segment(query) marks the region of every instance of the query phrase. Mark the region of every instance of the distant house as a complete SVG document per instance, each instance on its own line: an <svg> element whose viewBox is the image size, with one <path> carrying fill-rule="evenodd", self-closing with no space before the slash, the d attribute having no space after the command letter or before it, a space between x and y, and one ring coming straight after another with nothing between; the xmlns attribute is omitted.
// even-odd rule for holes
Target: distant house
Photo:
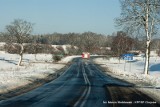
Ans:
<svg viewBox="0 0 160 107"><path fill-rule="evenodd" d="M102 49L106 50L111 51L111 47L100 47L100 49Z"/></svg>
<svg viewBox="0 0 160 107"><path fill-rule="evenodd" d="M0 51L3 51L4 49L4 47L6 43L4 42L0 42Z"/></svg>

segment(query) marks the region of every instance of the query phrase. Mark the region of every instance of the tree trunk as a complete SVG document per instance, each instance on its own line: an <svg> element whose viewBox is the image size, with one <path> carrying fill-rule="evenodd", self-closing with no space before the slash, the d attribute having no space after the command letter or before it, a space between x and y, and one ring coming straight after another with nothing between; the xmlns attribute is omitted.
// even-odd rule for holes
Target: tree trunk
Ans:
<svg viewBox="0 0 160 107"><path fill-rule="evenodd" d="M18 66L21 66L21 62L22 62L23 55L21 53L20 58L18 64Z"/></svg>
<svg viewBox="0 0 160 107"><path fill-rule="evenodd" d="M145 59L145 66L144 71L145 75L148 75L149 70L149 66L150 52L150 43L151 43L149 39L146 44L147 44L146 51L146 52L145 56L146 54Z"/></svg>
<svg viewBox="0 0 160 107"><path fill-rule="evenodd" d="M24 48L22 44L20 44L21 48L20 55L19 53L20 57L19 62L18 61L18 66L21 66L22 60L23 58L23 54Z"/></svg>
<svg viewBox="0 0 160 107"><path fill-rule="evenodd" d="M145 61L144 74L147 75L148 75L149 68L149 64L150 52L150 45L151 39L149 35L149 28L148 30L149 24L149 0L147 0L146 13L145 21L145 25L146 39L146 50L145 57Z"/></svg>

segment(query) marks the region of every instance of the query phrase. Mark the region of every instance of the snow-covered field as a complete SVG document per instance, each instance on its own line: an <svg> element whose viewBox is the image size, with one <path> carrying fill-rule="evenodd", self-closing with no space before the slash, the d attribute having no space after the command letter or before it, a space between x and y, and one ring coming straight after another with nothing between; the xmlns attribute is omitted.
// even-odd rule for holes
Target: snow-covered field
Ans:
<svg viewBox="0 0 160 107"><path fill-rule="evenodd" d="M145 76L143 72L144 70L144 58L139 56L140 57L134 57L133 61L129 62L122 60L119 61L118 58L98 58L94 59L94 63L95 62L101 65L102 67L107 69L109 74L115 77L129 82L135 84L135 87L139 87L137 89L141 90L141 91L145 92L151 96L152 97L156 99L160 99L160 57L151 57L150 60L150 68L149 75L147 76Z"/></svg>
<svg viewBox="0 0 160 107"><path fill-rule="evenodd" d="M0 93L8 92L9 91L13 89L16 89L17 87L24 86L38 79L42 79L47 77L49 74L53 74L54 73L58 70L62 68L70 61L74 58L79 56L71 56L63 58L60 62L56 63L52 63L52 55L48 54L37 54L35 59L35 55L33 54L24 54L22 65L24 65L19 67L15 64L17 64L19 59L19 55L13 54L9 54L2 51L0 51Z"/></svg>
<svg viewBox="0 0 160 107"><path fill-rule="evenodd" d="M144 58L140 57L134 57L134 60L133 61L129 61L121 60L120 61L116 58L108 58L110 59L104 58L96 58L94 61L100 64L104 67L106 67L112 72L116 74L117 74L121 75L126 76L133 79L138 79L151 82L155 87L160 87L160 57L151 57L150 60L150 68L149 75L147 77L145 76L143 70L144 72Z"/></svg>

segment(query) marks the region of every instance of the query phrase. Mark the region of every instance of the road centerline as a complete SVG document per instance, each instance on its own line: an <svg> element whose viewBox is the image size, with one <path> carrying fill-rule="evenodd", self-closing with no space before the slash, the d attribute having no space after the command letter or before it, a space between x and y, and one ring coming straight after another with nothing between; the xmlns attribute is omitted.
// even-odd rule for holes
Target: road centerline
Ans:
<svg viewBox="0 0 160 107"><path fill-rule="evenodd" d="M83 93L78 100L74 105L74 107L78 106L79 103L80 105L80 107L83 107L87 100L85 99L88 99L89 96L91 91L91 84L86 73L83 62L82 65L82 71L83 77L85 81L86 87ZM83 103L80 103L81 102Z"/></svg>

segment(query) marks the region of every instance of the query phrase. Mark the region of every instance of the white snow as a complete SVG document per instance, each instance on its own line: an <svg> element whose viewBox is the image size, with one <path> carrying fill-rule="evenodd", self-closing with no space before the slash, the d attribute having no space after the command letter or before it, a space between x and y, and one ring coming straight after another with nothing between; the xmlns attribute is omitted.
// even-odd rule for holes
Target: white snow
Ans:
<svg viewBox="0 0 160 107"><path fill-rule="evenodd" d="M150 60L150 68L149 75L146 77L143 72L144 70L144 58L142 57L134 57L134 60L133 61L129 61L121 60L119 62L118 58L108 58L110 59L102 58L97 58L94 60L95 62L103 65L103 67L107 67L110 71L116 74L122 75L126 77L127 75L127 78L143 80L147 82L147 81L151 83L156 87L160 87L160 57L151 57Z"/></svg>
<svg viewBox="0 0 160 107"><path fill-rule="evenodd" d="M1 51L0 54L0 93L4 93L21 86L24 86L34 81L34 80L46 78L49 74L53 74L56 71L64 67L66 64L67 63L77 56L71 56L64 58L60 61L62 63L52 63L52 55L48 54L37 54L35 60L35 55L33 54L24 54L23 60L22 64L24 65L19 67L16 65L19 59L19 55L15 54L9 54Z"/></svg>
<svg viewBox="0 0 160 107"><path fill-rule="evenodd" d="M62 58L60 62L59 60L59 63L66 63L70 62L73 58L82 57L79 55L72 55L74 56L70 56Z"/></svg>
<svg viewBox="0 0 160 107"><path fill-rule="evenodd" d="M6 43L4 42L0 42L0 47L4 46Z"/></svg>
<svg viewBox="0 0 160 107"><path fill-rule="evenodd" d="M134 60L132 62L128 62L123 60L119 60L121 61L119 62L118 58L108 58L110 59L104 58L98 58L94 59L94 63L95 62L101 65L104 68L111 72L105 72L108 74L112 75L112 76L129 82L135 84L135 88L145 93L151 97L155 100L160 103L160 68L160 57L151 57L150 60L150 68L149 75L147 76L145 76L143 72L144 70L144 58L142 57L134 57Z"/></svg>
<svg viewBox="0 0 160 107"><path fill-rule="evenodd" d="M58 47L64 48L63 49L66 54L68 54L68 52L67 48L71 48L71 45L52 45L52 46L56 51L60 51L58 49ZM76 45L75 47L74 45L75 49L77 49Z"/></svg>

